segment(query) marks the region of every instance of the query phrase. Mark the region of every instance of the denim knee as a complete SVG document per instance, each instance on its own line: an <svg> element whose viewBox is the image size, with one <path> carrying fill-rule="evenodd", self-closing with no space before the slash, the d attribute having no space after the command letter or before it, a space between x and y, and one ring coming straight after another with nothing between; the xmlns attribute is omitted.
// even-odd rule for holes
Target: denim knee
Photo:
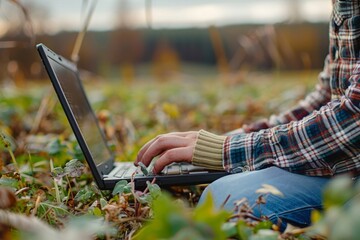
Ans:
<svg viewBox="0 0 360 240"><path fill-rule="evenodd" d="M254 215L258 217L265 216L275 224L279 224L283 230L287 222L300 227L308 226L310 223L310 217L312 209L318 209L322 207L322 189L328 181L328 178L311 177L292 173L276 167L271 167L262 170L229 175L219 179L210 184L205 190L200 199L199 204L204 201L204 198L211 192L216 207L222 206L227 210L234 211L235 207L234 203L242 198L246 198L251 206L255 206L253 209ZM262 184L268 184L277 188L285 196L267 195L266 204L262 204L260 207L255 205L259 195L256 191L264 185Z"/></svg>

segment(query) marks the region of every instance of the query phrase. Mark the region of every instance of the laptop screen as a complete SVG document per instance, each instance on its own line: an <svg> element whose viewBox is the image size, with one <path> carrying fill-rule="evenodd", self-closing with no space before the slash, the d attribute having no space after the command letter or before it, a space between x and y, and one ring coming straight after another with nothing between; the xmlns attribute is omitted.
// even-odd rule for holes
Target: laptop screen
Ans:
<svg viewBox="0 0 360 240"><path fill-rule="evenodd" d="M93 112L85 94L80 81L77 74L72 70L67 68L56 61L50 58L48 58L51 65L56 75L63 92L79 127L81 133L84 139L88 149L96 165L97 166L106 161L110 159L112 156L104 140L100 129L97 123L96 117Z"/></svg>

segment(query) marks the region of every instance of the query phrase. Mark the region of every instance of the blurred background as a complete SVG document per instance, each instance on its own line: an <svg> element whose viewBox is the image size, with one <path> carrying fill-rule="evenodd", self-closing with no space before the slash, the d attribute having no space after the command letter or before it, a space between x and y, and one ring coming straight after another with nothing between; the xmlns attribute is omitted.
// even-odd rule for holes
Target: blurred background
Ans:
<svg viewBox="0 0 360 240"><path fill-rule="evenodd" d="M77 35L83 30L86 20L91 16L78 57L78 66L89 74L107 79L119 79L129 82L152 79L158 81L167 81L171 79L194 79L198 76L208 75L219 76L230 84L241 82L250 72L316 70L321 68L328 49L328 22L331 12L331 0L186 0L180 1L158 0L103 0L99 1L83 0L0 0L0 82L12 82L19 86L26 85L26 81L34 81L46 78L35 49L35 44L42 42L63 56L70 58L73 53Z"/></svg>
<svg viewBox="0 0 360 240"><path fill-rule="evenodd" d="M69 217L83 215L103 216L111 225L111 231L118 230L117 239L127 239L134 235L134 231L145 223L152 206L148 201L158 194L157 188L151 187L150 194L133 197L126 192L129 185L116 189L125 192L112 198L95 187L89 169L85 170L77 161L67 161L77 159L84 162L84 158L37 53L35 45L41 42L58 53L77 62L90 102L96 113L105 136L118 161L134 161L141 147L156 136L167 132L205 129L214 133L222 134L267 117L290 109L313 90L328 50L328 28L331 11L331 0L0 0L0 189L3 220L0 225L0 239L18 239L22 234L10 227L6 219L13 219L18 226L34 233L45 225L27 225L25 219L6 214L7 210L37 217L66 234L74 231L66 227ZM333 238L358 223L359 204L352 215L346 211L338 217L340 224L334 222L334 213L340 214L340 196L353 196L349 181L341 182L336 182L326 195L325 205L331 207L325 216L316 211L312 218L320 224L298 236L307 239L311 237L326 239L321 234L334 234ZM251 214L236 225L241 236L270 226L265 221L255 226ZM186 225L190 237L202 235L204 223L190 221L186 212L186 217L178 215L173 219ZM190 207L195 205L203 188L175 189L173 194L188 200ZM226 225L226 235L233 234L234 225ZM211 211L211 221L215 223L214 216L225 216ZM334 231L327 231L333 223L337 224ZM77 226L85 226L86 222L77 222ZM170 218L161 213L160 219ZM56 232L53 228L42 233ZM266 235L253 235L255 239ZM202 227L195 230L188 226ZM267 194L258 197L265 200Z"/></svg>
<svg viewBox="0 0 360 240"><path fill-rule="evenodd" d="M328 23L331 12L331 0L325 0L155 0L0 0L0 131L12 140L15 155L27 159L30 152L33 159L43 159L44 151L50 153L54 152L53 142L58 143L56 149L70 150L67 146L77 146L70 127L48 79L35 47L37 43L43 43L58 53L76 62L92 105L108 140L120 160L132 161L141 147L149 140L159 134L167 132L205 129L220 134L289 109L310 92L316 83L318 74L328 50ZM58 158L56 164L61 165L72 156ZM10 160L9 155L0 151L0 159Z"/></svg>
<svg viewBox="0 0 360 240"><path fill-rule="evenodd" d="M119 143L117 148L132 157L146 141L160 133L204 129L219 133L230 131L252 122L289 109L312 90L328 50L328 23L331 12L331 0L185 0L181 1L153 0L0 0L0 129L25 145L34 141L30 136L52 133L67 137L72 134L50 84L35 47L37 43L43 43L58 53L77 62L92 105L102 121L102 125L107 127L108 140Z"/></svg>

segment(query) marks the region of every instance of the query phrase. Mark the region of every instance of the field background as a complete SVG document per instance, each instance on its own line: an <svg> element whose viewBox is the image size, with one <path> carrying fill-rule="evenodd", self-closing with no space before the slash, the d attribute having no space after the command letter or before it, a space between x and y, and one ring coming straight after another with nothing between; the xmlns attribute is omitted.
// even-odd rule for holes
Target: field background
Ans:
<svg viewBox="0 0 360 240"><path fill-rule="evenodd" d="M243 125L288 110L306 96L314 87L328 49L328 23L304 21L300 18L277 23L244 23L221 26L151 29L151 17L148 28L134 28L122 17L112 30L87 31L83 29L78 31L67 30L47 33L42 8L34 2L12 0L0 2L3 17L0 27L0 239L134 239L221 239L234 238L249 239L288 239L329 236L335 226L337 237L350 232L357 236L356 232L347 231L349 227L356 230L358 215L343 217L350 212L340 212L341 204L358 191L351 188L351 182L344 179L334 184L326 194L326 205L337 207L329 215L318 212L314 213L313 220L320 223L315 228L290 230L288 234L280 234L277 226L264 219L256 219L251 214L251 207L245 203L240 206L236 216L212 208L211 197L203 207L193 210L205 185L171 189L171 197L161 191L156 183L150 183L145 191L135 191L133 183L120 182L113 191L100 191L94 183L86 163L41 63L35 48L36 43L42 42L60 54L77 62L83 82L111 149L116 153L117 161L133 161L140 148L148 141L159 134L175 131L206 130L220 134L239 128ZM281 194L269 186L262 189L257 205L266 204L267 194ZM341 225L333 217L343 220ZM82 15L89 14L84 7Z"/></svg>
<svg viewBox="0 0 360 240"><path fill-rule="evenodd" d="M126 160L133 159L140 146L150 139L158 134L173 131L184 131L204 129L220 134L239 128L244 124L252 122L289 109L305 96L317 82L318 71L264 72L252 72L240 83L229 85L223 83L224 76L219 76L216 72L216 68L198 68L195 75L180 75L166 82L161 82L146 78L140 79L133 83L129 83L115 79L100 79L84 74L84 85L91 103L103 122L109 129L109 141L114 140L120 155L127 154ZM29 83L26 88L19 88L11 84L4 87L2 92L1 109L2 128L16 139L28 134L41 135L52 133L60 134L67 138L71 137L72 133L64 114L48 79L39 82Z"/></svg>
<svg viewBox="0 0 360 240"><path fill-rule="evenodd" d="M28 235L22 235L25 229L26 234L32 233L36 239L46 239L50 236L65 236L70 232L69 239L78 239L79 234L87 234L93 237L94 230L99 237L105 231L107 237L128 238L143 226L144 220L153 215L148 206L152 202L151 197L141 201L134 199L135 192L120 186L120 194L99 191L95 185L49 81L45 79L34 83L26 83L26 87L17 87L13 84L4 85L1 95L1 128L3 139L1 158L1 175L0 183L10 202L11 212L19 213L15 222L5 222L19 230L14 232L13 228L5 228L3 233L8 239L21 238ZM241 127L243 123L248 123L288 109L299 101L312 89L317 77L317 71L281 72L252 72L240 83L228 85L224 81L224 76L217 74L217 68L191 68L196 74L176 77L164 82L144 77L131 83L114 78L110 79L101 79L84 73L84 85L105 132L110 146L116 153L118 161L133 161L142 145L156 135L172 131L183 131L204 129L220 134ZM204 186L190 186L183 188L174 188L172 192L173 197L183 200L186 205L194 207ZM51 225L61 232L46 231L37 232L39 225L27 222L19 225L25 215L32 216ZM94 216L103 218L115 228L111 231L106 228L92 228L95 219L90 218L70 220L76 216ZM82 233L71 228L73 220L88 227ZM169 221L176 225L179 223L167 219L168 210L158 221ZM204 209L202 215L210 214L210 209ZM149 196L157 195L156 187ZM173 209L182 209L175 205L168 205ZM182 216L183 211L179 210L178 216ZM184 216L185 223L191 220ZM16 162L11 156L11 151L15 156ZM225 220L219 216L220 221Z"/></svg>

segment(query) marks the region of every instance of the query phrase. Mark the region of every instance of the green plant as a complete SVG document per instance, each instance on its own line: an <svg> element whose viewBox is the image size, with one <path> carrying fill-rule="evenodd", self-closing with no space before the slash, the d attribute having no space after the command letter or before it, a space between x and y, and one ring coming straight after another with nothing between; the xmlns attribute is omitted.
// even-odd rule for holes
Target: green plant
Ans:
<svg viewBox="0 0 360 240"><path fill-rule="evenodd" d="M171 189L172 197L162 193L155 182L149 183L146 191L136 191L131 183L120 181L112 192L99 190L94 183L89 170L84 162L84 158L77 143L72 134L62 110L59 104L50 105L52 110L44 111L38 122L39 127L32 131L32 120L37 114L41 93L44 88L40 86L35 90L16 90L16 94L5 91L0 96L0 128L11 148L14 157L1 142L0 189L9 189L15 201L11 207L3 208L4 216L13 216L44 224L60 235L67 230L74 216L84 216L83 224L90 227L99 221L111 225L111 230L105 233L109 239L123 239L140 236L152 229L153 223L158 229L164 220L171 225L169 236L179 239L208 239L214 236L219 238L262 239L284 238L297 239L320 235L335 239L333 233L339 234L355 232L359 223L356 218L358 200L354 200L349 209L341 207L344 199L359 192L359 186L354 187L346 181L336 186L332 186L333 192L325 196L326 211L314 213L314 220L318 220L313 228L292 230L288 235L280 234L275 226L265 219L257 219L245 212L255 206L246 206L246 201L238 202L240 211L232 215L221 210L212 209L211 199L207 199L203 206L195 209L186 205L195 206L203 187L188 187ZM89 87L90 95L102 96L92 103L97 111L105 109L108 117L102 121L109 142L116 153L119 161L134 159L139 149L151 138L163 132L205 128L215 132L223 132L239 127L243 123L280 110L275 103L282 101L280 94L289 83L286 78L263 81L264 88L258 89L255 82L249 81L229 89L210 79L204 82L200 80L192 84L176 82L163 85L139 81L133 85L125 87L116 82L101 83L102 88L93 81ZM13 234L26 228L30 230L36 226L11 224L0 219L0 224L11 226L2 232ZM264 186L259 192L259 203L263 204L267 194L280 194L269 186ZM345 222L344 230L337 230L343 225L329 220L333 215ZM290 84L297 85L304 85L301 77ZM19 172L15 170L13 156L19 168ZM168 211L160 210L162 205L167 206ZM292 103L287 102L281 106L285 108ZM294 103L299 96L292 96ZM172 218L176 224L167 222ZM103 239L95 234L93 238ZM264 91L271 87L272 91ZM91 220L86 220L89 215ZM333 207L335 201L337 205Z"/></svg>
<svg viewBox="0 0 360 240"><path fill-rule="evenodd" d="M325 208L323 212L313 212L313 218L314 226L309 229L308 235L313 237L316 236L320 236L327 239L357 239L360 234L360 214L360 186L359 182L355 183L349 176L340 176L331 181L324 192L324 206Z"/></svg>
<svg viewBox="0 0 360 240"><path fill-rule="evenodd" d="M16 171L19 173L19 167L15 157L12 149L12 145L8 139L5 135L4 133L0 132L0 141L2 145L9 153L11 157L11 159L14 165Z"/></svg>

